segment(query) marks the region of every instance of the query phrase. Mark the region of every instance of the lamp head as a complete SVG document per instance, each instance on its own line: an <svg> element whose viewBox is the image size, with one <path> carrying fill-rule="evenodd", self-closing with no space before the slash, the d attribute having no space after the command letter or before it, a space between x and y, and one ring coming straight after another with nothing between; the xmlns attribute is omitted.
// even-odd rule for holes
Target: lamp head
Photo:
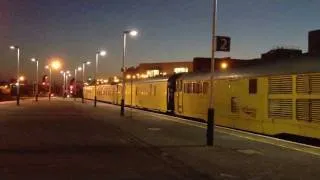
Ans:
<svg viewBox="0 0 320 180"><path fill-rule="evenodd" d="M105 56L107 53L107 52L103 50L99 52L100 57L101 56Z"/></svg>
<svg viewBox="0 0 320 180"><path fill-rule="evenodd" d="M132 30L129 32L130 36L133 36L134 37L138 35L138 31L134 30Z"/></svg>

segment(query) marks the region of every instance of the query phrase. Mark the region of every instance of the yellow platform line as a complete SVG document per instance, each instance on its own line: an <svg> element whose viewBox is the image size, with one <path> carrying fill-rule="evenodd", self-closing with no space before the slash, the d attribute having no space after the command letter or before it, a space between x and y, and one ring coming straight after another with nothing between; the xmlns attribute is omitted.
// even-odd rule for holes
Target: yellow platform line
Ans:
<svg viewBox="0 0 320 180"><path fill-rule="evenodd" d="M306 153L313 154L313 155L320 156L320 147L317 147L304 144L285 140L280 139L272 137L246 132L229 128L218 126L214 126L216 127L216 131L222 133L231 135L251 140L252 141L260 142L277 146ZM148 113L151 116L163 119L174 122L191 126L206 129L207 127L205 123L198 122L178 117L171 116L162 114L158 114L153 112L149 112L135 109L135 111L140 111L144 113Z"/></svg>
<svg viewBox="0 0 320 180"><path fill-rule="evenodd" d="M247 139L253 141L260 142L277 146L284 148L314 155L320 157L320 147L317 147L304 144L285 140L267 136L257 134L234 129L220 126L215 126L217 132L232 135L238 137ZM205 123L193 121L194 120L189 120L184 118L167 115L149 111L142 110L134 108L131 108L132 111L141 113L148 114L151 116L159 118L178 123L199 128L206 129L207 127ZM120 108L119 106L111 104L105 104L107 105Z"/></svg>

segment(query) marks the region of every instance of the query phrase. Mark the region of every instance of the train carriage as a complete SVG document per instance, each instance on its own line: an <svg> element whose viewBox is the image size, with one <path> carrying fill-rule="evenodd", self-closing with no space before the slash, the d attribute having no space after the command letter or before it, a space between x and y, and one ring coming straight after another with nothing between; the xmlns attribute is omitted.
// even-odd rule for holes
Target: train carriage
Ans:
<svg viewBox="0 0 320 180"><path fill-rule="evenodd" d="M146 80L136 81L135 84L136 85L135 96L136 106L142 108L164 112L167 112L167 93L168 79L166 78L158 78L160 79Z"/></svg>
<svg viewBox="0 0 320 180"><path fill-rule="evenodd" d="M286 61L273 64L267 64L234 70L227 72L218 72L214 73L213 89L213 97L214 103L216 124L233 128L272 135L279 134L292 134L302 136L320 138L320 72L320 64L319 59L309 57L304 59L291 59L290 62ZM180 77L177 81L178 88L176 92L175 107L175 112L179 115L207 120L206 113L208 108L210 88L207 88L210 81L210 73L191 73Z"/></svg>
<svg viewBox="0 0 320 180"><path fill-rule="evenodd" d="M215 111L215 124L223 126L270 135L283 134L290 134L308 137L320 138L320 59L313 57L304 57L302 58L293 58L278 62L261 64L244 68L234 69L214 73L213 88L213 99ZM131 81L126 81L126 88L125 105L134 107L165 112L182 116L206 120L211 89L210 88L210 73L188 73L174 75L168 78L164 77ZM102 85L98 87L98 99L120 105L122 85L120 84L110 85ZM84 88L84 94L85 98L94 99L94 86L89 86Z"/></svg>

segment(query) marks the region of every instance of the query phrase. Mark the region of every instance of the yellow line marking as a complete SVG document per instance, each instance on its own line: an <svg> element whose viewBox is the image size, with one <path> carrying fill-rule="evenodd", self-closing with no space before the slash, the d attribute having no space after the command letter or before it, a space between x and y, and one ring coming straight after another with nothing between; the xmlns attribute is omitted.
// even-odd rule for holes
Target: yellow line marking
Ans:
<svg viewBox="0 0 320 180"><path fill-rule="evenodd" d="M260 142L289 149L294 150L301 152L308 153L313 155L320 156L320 147L316 147L308 145L290 141L265 136L248 132L244 132L239 130L236 130L231 128L216 126L216 131L222 133L231 135L236 136L242 138L248 139L252 141ZM171 116L163 114L159 114L154 112L146 111L138 109L133 108L132 111L148 114L151 116L159 118L178 123L205 129L207 128L205 124L203 123L190 120L178 117ZM111 104L107 104L107 105L115 107L116 105ZM299 146L301 147L294 147L291 145ZM277 141L275 142L270 142L272 141Z"/></svg>
<svg viewBox="0 0 320 180"><path fill-rule="evenodd" d="M244 132L241 131L228 128L216 126L216 131L222 133L231 135L251 140L252 141L260 142L277 146L302 152L312 154L318 156L320 156L320 148L308 145L298 143L284 140L271 137L267 137L262 135L252 133ZM189 120L177 117L167 116L169 115L158 114L151 112L146 112L151 116L156 117L170 121L172 121L178 123L196 127L206 129L207 127L203 123L191 121L192 122L188 122ZM294 147L289 145L292 145L301 146L299 147ZM277 142L271 142L271 140L275 141ZM186 121L186 122L182 122L181 120ZM288 144L288 145L282 144L284 143ZM173 119L178 119L176 120ZM232 132L229 131L234 131ZM257 136L255 137L252 136Z"/></svg>

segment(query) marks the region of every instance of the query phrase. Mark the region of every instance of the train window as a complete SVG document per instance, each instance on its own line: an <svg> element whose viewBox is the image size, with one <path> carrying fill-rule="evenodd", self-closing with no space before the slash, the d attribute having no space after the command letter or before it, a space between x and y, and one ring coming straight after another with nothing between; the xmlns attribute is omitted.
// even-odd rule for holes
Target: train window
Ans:
<svg viewBox="0 0 320 180"><path fill-rule="evenodd" d="M200 94L203 93L203 85L200 81L200 83L198 83L199 88L199 92Z"/></svg>
<svg viewBox="0 0 320 180"><path fill-rule="evenodd" d="M204 82L203 85L203 93L206 94L208 93L209 85L209 83L208 82Z"/></svg>
<svg viewBox="0 0 320 180"><path fill-rule="evenodd" d="M192 83L188 83L188 86L187 93L192 93L193 89L192 87Z"/></svg>
<svg viewBox="0 0 320 180"><path fill-rule="evenodd" d="M187 83L184 83L183 85L184 89L184 93L187 93L187 88L188 90L187 85Z"/></svg>
<svg viewBox="0 0 320 180"><path fill-rule="evenodd" d="M199 92L199 83L193 83L193 93L194 93L198 94Z"/></svg>
<svg viewBox="0 0 320 180"><path fill-rule="evenodd" d="M176 81L176 91L179 92L180 90L180 85L179 81Z"/></svg>
<svg viewBox="0 0 320 180"><path fill-rule="evenodd" d="M257 92L257 79L249 79L249 94L256 94Z"/></svg>

